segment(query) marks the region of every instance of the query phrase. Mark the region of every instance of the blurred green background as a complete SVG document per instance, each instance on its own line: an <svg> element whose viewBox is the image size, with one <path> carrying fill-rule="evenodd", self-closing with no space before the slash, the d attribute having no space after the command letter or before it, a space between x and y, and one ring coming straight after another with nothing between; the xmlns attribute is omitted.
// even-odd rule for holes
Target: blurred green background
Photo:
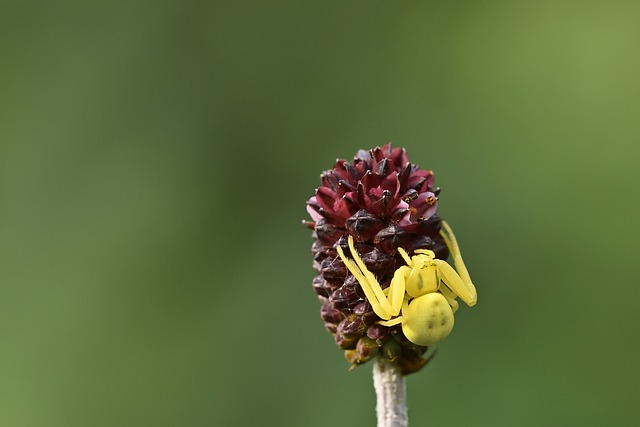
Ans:
<svg viewBox="0 0 640 427"><path fill-rule="evenodd" d="M299 224L323 170L331 167L336 157L351 159L357 150L391 142L406 148L413 162L435 171L441 192L439 212L454 228L480 295L477 307L460 309L455 330L426 369L408 378L410 425L541 426L632 425L637 418L640 376L637 302L640 297L635 244L638 240L640 129L640 3L633 1L227 1L47 2L2 1L0 12L0 425L9 427L164 426L370 426L376 424L370 364L348 373L348 364L323 327L311 285L310 232Z"/></svg>

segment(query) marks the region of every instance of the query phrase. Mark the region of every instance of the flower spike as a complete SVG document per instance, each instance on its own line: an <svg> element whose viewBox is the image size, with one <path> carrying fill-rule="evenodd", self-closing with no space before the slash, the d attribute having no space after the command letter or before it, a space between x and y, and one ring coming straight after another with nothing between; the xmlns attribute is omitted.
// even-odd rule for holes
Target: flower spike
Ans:
<svg viewBox="0 0 640 427"><path fill-rule="evenodd" d="M405 150L388 144L368 151L359 150L351 162L338 159L333 168L321 173L321 184L306 205L312 221L304 221L305 225L313 230L314 243L312 249L317 276L313 279L313 288L322 304L320 317L353 368L379 355L398 367L404 375L419 371L431 358L426 356L427 347L442 341L452 331L459 298L469 306L476 305L477 294L461 255L459 246L450 226L437 215L440 189L434 186L434 173L410 163ZM445 261L452 254L452 266Z"/></svg>

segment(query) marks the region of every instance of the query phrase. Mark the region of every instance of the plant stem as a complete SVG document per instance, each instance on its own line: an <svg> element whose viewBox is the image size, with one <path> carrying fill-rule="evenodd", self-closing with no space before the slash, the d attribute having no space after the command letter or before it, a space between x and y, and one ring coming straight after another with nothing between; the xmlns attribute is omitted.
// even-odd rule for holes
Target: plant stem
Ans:
<svg viewBox="0 0 640 427"><path fill-rule="evenodd" d="M378 427L408 427L408 420L406 402L406 387L405 380L398 366L379 356L375 361L373 371L374 383L377 399L376 410Z"/></svg>

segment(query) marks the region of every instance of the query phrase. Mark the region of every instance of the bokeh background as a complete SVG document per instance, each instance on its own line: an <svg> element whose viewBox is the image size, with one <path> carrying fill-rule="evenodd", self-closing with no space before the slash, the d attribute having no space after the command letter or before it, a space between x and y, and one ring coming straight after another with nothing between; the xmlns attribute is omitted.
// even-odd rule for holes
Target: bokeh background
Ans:
<svg viewBox="0 0 640 427"><path fill-rule="evenodd" d="M348 365L319 320L319 305L313 293L309 231L300 225L322 170L330 168L336 157L351 159L357 150L392 142L407 149L412 161L435 171L441 193L439 213L454 227L479 293L478 306L459 310L456 327L428 368L408 378L410 425L541 426L628 426L637 420L640 390L637 245L638 240L640 129L640 3L633 1L176 1L93 2L1 1L0 7L0 425L9 427L168 426L370 426L376 424L370 364L348 372Z"/></svg>

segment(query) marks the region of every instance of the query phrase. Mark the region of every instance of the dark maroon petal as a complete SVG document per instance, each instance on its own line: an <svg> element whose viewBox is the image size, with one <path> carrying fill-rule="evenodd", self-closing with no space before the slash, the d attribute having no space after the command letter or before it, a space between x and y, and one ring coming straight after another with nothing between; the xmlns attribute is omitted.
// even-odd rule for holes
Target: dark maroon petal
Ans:
<svg viewBox="0 0 640 427"><path fill-rule="evenodd" d="M344 168L344 166L347 162L346 161L341 159L337 159L333 169L336 176L339 180L343 180L348 181L349 179L349 175L348 171Z"/></svg>
<svg viewBox="0 0 640 427"><path fill-rule="evenodd" d="M373 197L371 197L372 202L371 205L371 209L374 214L383 218L387 217L387 210L389 206L390 194L388 190L383 190L378 187L370 190L369 194Z"/></svg>
<svg viewBox="0 0 640 427"><path fill-rule="evenodd" d="M348 175L348 182L352 185L356 185L359 180L361 175L358 171L355 166L350 163L346 162L343 165L344 169L347 171Z"/></svg>
<svg viewBox="0 0 640 427"><path fill-rule="evenodd" d="M367 330L367 336L371 339L375 340L379 342L384 339L388 336L391 329L387 327L377 324L375 324L370 326Z"/></svg>
<svg viewBox="0 0 640 427"><path fill-rule="evenodd" d="M408 162L404 168L403 168L399 174L399 180L401 184L401 188L399 192L404 193L409 189L409 182L412 170L412 165Z"/></svg>
<svg viewBox="0 0 640 427"><path fill-rule="evenodd" d="M359 240L365 241L370 239L384 227L384 221L378 217L367 211L361 209L346 220L345 224L351 235L355 236Z"/></svg>
<svg viewBox="0 0 640 427"><path fill-rule="evenodd" d="M420 192L431 191L433 188L433 184L434 180L432 175L430 174L426 179L419 190Z"/></svg>
<svg viewBox="0 0 640 427"><path fill-rule="evenodd" d="M339 227L343 227L344 226L345 218L332 212L328 211L324 209L320 208L319 213L325 220L330 223Z"/></svg>
<svg viewBox="0 0 640 427"><path fill-rule="evenodd" d="M356 190L357 182L353 183L342 180L340 180L339 183L338 194L341 195L347 194L348 192L352 192Z"/></svg>
<svg viewBox="0 0 640 427"><path fill-rule="evenodd" d="M367 193L372 201L373 203L377 203L381 199L383 195L385 190L384 190L378 186L378 187L369 188L368 192Z"/></svg>
<svg viewBox="0 0 640 427"><path fill-rule="evenodd" d="M431 249L433 246L433 242L431 238L425 235L417 234L412 234L410 240L404 245L403 249L412 254L417 249Z"/></svg>
<svg viewBox="0 0 640 427"><path fill-rule="evenodd" d="M390 192L389 194L388 190L383 190L382 195L379 200L373 203L373 211L382 218L386 219L387 215L387 210L389 206Z"/></svg>
<svg viewBox="0 0 640 427"><path fill-rule="evenodd" d="M368 300L364 299L356 305L353 309L353 313L358 316L362 317L366 323L371 323L375 320L379 320L379 319L373 310L371 305Z"/></svg>
<svg viewBox="0 0 640 427"><path fill-rule="evenodd" d="M389 172L389 167L388 165L389 161L387 158L383 158L378 164L377 167L377 171L378 175L383 176L387 175Z"/></svg>
<svg viewBox="0 0 640 427"><path fill-rule="evenodd" d="M340 228L328 223L324 219L320 219L316 224L315 229L317 237L324 246L331 246L341 237L346 234L346 230L344 228Z"/></svg>
<svg viewBox="0 0 640 427"><path fill-rule="evenodd" d="M427 183L427 179L423 177L419 177L415 176L410 180L409 187L411 189L413 189L419 192L421 192L423 185Z"/></svg>
<svg viewBox="0 0 640 427"><path fill-rule="evenodd" d="M390 216L389 217L390 222L398 223L399 222L406 216L408 217L409 210L406 208L399 208L392 212Z"/></svg>
<svg viewBox="0 0 640 427"><path fill-rule="evenodd" d="M343 197L336 201L336 202L334 211L336 215L340 217L345 220L352 215L358 210L358 206L351 198Z"/></svg>
<svg viewBox="0 0 640 427"><path fill-rule="evenodd" d="M378 146L371 150L372 159L374 159L377 163L386 157L386 153L388 153L388 145L384 145L384 149Z"/></svg>
<svg viewBox="0 0 640 427"><path fill-rule="evenodd" d="M406 152L403 148L398 147L390 150L388 157L394 164L399 169L405 166L408 162L408 156ZM388 146L391 148L391 145Z"/></svg>
<svg viewBox="0 0 640 427"><path fill-rule="evenodd" d="M407 189L411 188L415 189L419 192L421 192L429 190L433 184L433 175L431 171L417 170L412 170L412 173L409 179Z"/></svg>
<svg viewBox="0 0 640 427"><path fill-rule="evenodd" d="M335 334L337 331L337 324L330 323L328 322L324 322L324 325L327 330L332 334Z"/></svg>
<svg viewBox="0 0 640 427"><path fill-rule="evenodd" d="M357 195L355 191L354 192L350 192L346 193L343 197L344 198L349 210L353 212L353 211L357 212L358 209L359 211L360 206L358 202L357 201Z"/></svg>
<svg viewBox="0 0 640 427"><path fill-rule="evenodd" d="M345 318L341 311L332 306L332 305L328 300L321 308L321 317L325 322L337 324L341 322Z"/></svg>
<svg viewBox="0 0 640 427"><path fill-rule="evenodd" d="M335 191L337 189L338 185L338 181L331 170L329 170L324 172L321 176L321 182L323 187L331 189Z"/></svg>
<svg viewBox="0 0 640 427"><path fill-rule="evenodd" d="M353 315L341 321L337 328L345 335L361 335L365 330L367 326L366 326L361 317Z"/></svg>
<svg viewBox="0 0 640 427"><path fill-rule="evenodd" d="M445 243L443 239L438 239L440 240L435 240L431 249L435 254L436 259L446 260L448 258L449 254L449 250Z"/></svg>
<svg viewBox="0 0 640 427"><path fill-rule="evenodd" d="M321 187L317 189L315 196L320 207L328 211L333 212L334 210L334 205L336 201L336 196L337 198L336 192L328 188L324 187Z"/></svg>
<svg viewBox="0 0 640 427"><path fill-rule="evenodd" d="M391 256L384 253L379 250L374 248L374 249L367 253L362 255L362 259L368 269L376 276L388 275L392 275L395 270L395 259Z"/></svg>
<svg viewBox="0 0 640 427"><path fill-rule="evenodd" d="M315 261L320 262L327 257L327 255L325 251L325 248L317 238L316 234L316 239L313 244L312 247L312 251L314 258Z"/></svg>
<svg viewBox="0 0 640 427"><path fill-rule="evenodd" d="M361 181L365 188L365 192L369 192L373 189L380 186L383 178L379 174L369 171L362 177Z"/></svg>
<svg viewBox="0 0 640 427"><path fill-rule="evenodd" d="M428 234L431 228L430 224L426 221L420 221L422 222L417 222L402 226L402 228L406 233L411 234Z"/></svg>
<svg viewBox="0 0 640 427"><path fill-rule="evenodd" d="M353 284L345 282L345 284L334 292L329 298L329 300L333 306L337 309L341 310L354 307L359 303L362 299L358 291L360 287L358 284Z"/></svg>
<svg viewBox="0 0 640 427"><path fill-rule="evenodd" d="M358 363L363 363L371 358L377 354L379 350L379 346L375 341L370 339L366 337L362 337L358 342L356 347L356 351L358 356Z"/></svg>
<svg viewBox="0 0 640 427"><path fill-rule="evenodd" d="M347 273L347 269L338 256L334 258L328 258L322 261L320 265L320 271L325 279L326 281L334 280L342 282Z"/></svg>
<svg viewBox="0 0 640 427"><path fill-rule="evenodd" d="M359 176L359 180L370 170L369 165L368 163L360 160L356 160L354 163L354 166L357 171Z"/></svg>
<svg viewBox="0 0 640 427"><path fill-rule="evenodd" d="M368 198L365 194L364 187L362 183L363 182L359 182L357 187L356 194L356 201L361 208L363 208L367 207L368 203L367 204Z"/></svg>
<svg viewBox="0 0 640 427"><path fill-rule="evenodd" d="M442 224L442 220L436 213L429 218L425 221L429 228L430 233L434 233L434 235L438 235L441 229Z"/></svg>
<svg viewBox="0 0 640 427"><path fill-rule="evenodd" d="M374 247L367 244L356 241L354 243L354 247L359 255L363 257L370 252L374 250ZM339 246L342 247L346 255L351 253L350 249L348 245L348 236L346 235L340 239L336 242L335 247Z"/></svg>
<svg viewBox="0 0 640 427"><path fill-rule="evenodd" d="M389 254L395 252L398 247L404 247L410 238L409 234L401 227L397 225L392 225L380 231L374 238L375 245L380 249Z"/></svg>
<svg viewBox="0 0 640 427"><path fill-rule="evenodd" d="M350 254L350 249L348 243L348 236L346 235L342 237L333 245L334 248L341 247L345 254ZM336 248L336 252L337 254L337 250Z"/></svg>
<svg viewBox="0 0 640 427"><path fill-rule="evenodd" d="M316 294L323 297L328 298L329 296L329 291L325 285L325 281L322 276L323 275L319 275L315 277L314 278L312 282L312 286Z"/></svg>
<svg viewBox="0 0 640 427"><path fill-rule="evenodd" d="M381 184L381 188L389 191L392 197L397 197L399 193L400 189L400 184L397 172L392 172L391 174L382 180Z"/></svg>

